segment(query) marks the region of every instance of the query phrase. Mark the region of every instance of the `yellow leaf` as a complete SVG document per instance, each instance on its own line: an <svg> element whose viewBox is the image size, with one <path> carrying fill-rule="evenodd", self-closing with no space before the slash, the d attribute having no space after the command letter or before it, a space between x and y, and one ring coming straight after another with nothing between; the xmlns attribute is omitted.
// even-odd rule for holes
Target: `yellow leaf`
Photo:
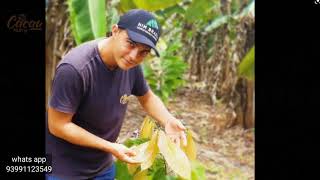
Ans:
<svg viewBox="0 0 320 180"><path fill-rule="evenodd" d="M187 146L183 146L183 145L180 146L182 150L186 153L186 154L190 161L196 160L197 153L196 148L195 142L193 140L192 132L189 130L187 130Z"/></svg>
<svg viewBox="0 0 320 180"><path fill-rule="evenodd" d="M159 131L158 141L158 145L160 152L164 157L169 166L172 170L183 178L188 179L190 179L191 173L191 166L187 156L186 155L183 151L168 138L162 130Z"/></svg>
<svg viewBox="0 0 320 180"><path fill-rule="evenodd" d="M149 168L153 163L155 159L157 154L159 153L159 149L157 145L158 137L158 131L156 131L152 136L151 141L150 139L149 144L146 150L146 158L147 160L142 163L141 166L141 170L144 170Z"/></svg>
<svg viewBox="0 0 320 180"><path fill-rule="evenodd" d="M148 117L145 117L143 122L141 126L140 133L139 137L142 138L151 138L153 130L155 126L154 122L147 116Z"/></svg>
<svg viewBox="0 0 320 180"><path fill-rule="evenodd" d="M147 171L149 170L143 170L145 171L141 171L136 174L133 178L133 180L151 180L151 177L147 176Z"/></svg>
<svg viewBox="0 0 320 180"><path fill-rule="evenodd" d="M141 163L145 161L146 161L146 150L149 144L149 140L148 142L146 142L137 146L133 146L129 149L132 149L136 154L137 155L132 157L131 156L132 160L139 162L141 162Z"/></svg>
<svg viewBox="0 0 320 180"><path fill-rule="evenodd" d="M130 174L132 175L136 172L137 168L141 165L139 164L132 164L128 163L127 165L129 173Z"/></svg>

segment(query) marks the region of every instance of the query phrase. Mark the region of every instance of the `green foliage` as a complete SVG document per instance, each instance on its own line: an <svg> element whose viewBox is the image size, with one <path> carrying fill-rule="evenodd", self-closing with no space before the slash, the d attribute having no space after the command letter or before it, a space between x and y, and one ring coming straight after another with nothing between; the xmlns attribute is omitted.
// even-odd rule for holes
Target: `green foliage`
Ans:
<svg viewBox="0 0 320 180"><path fill-rule="evenodd" d="M128 138L123 144L128 147L130 148L131 147L135 145L139 145L144 143L150 140L151 139L145 138Z"/></svg>
<svg viewBox="0 0 320 180"><path fill-rule="evenodd" d="M151 11L155 11L157 10L166 8L174 5L180 2L182 0L133 0L136 6L139 8L145 9Z"/></svg>
<svg viewBox="0 0 320 180"><path fill-rule="evenodd" d="M164 103L168 103L168 99L176 89L182 86L185 82L182 77L188 65L183 61L181 56L176 55L176 52L181 49L182 45L178 40L173 41L175 42L170 43L166 49L160 53L160 58L155 58L145 61L143 65L144 74L152 90L162 99Z"/></svg>
<svg viewBox="0 0 320 180"><path fill-rule="evenodd" d="M194 180L206 180L205 169L204 164L203 166L200 162L196 161L192 161L191 164L192 169L191 172L191 179Z"/></svg>
<svg viewBox="0 0 320 180"><path fill-rule="evenodd" d="M167 8L175 5L182 1L183 0L120 0L120 8L122 12L125 12L131 9L140 8L140 9L144 9L150 11L154 11Z"/></svg>
<svg viewBox="0 0 320 180"><path fill-rule="evenodd" d="M176 146L166 135L164 131L157 127L157 130L153 131L151 140L147 139L135 138L128 138L124 144L138 154L132 159L140 159L141 164L127 164L123 162L116 161L116 179L130 179L136 180L140 179L155 180L182 180L186 178L192 180L206 180L205 169L203 165L195 159L189 157L187 151L181 149L181 146ZM193 140L192 135L188 130L187 137L187 141L188 145L186 146L187 150L190 150L196 154L196 150L192 148ZM149 120L145 118L143 123L142 123L141 127L152 129L152 127L145 127L145 122ZM175 176L170 175L175 173ZM171 172L168 171L170 168Z"/></svg>
<svg viewBox="0 0 320 180"><path fill-rule="evenodd" d="M106 8L107 9L106 13L107 21L106 19L107 23L106 21L107 26L106 28L106 32L111 32L112 25L117 23L120 17L116 8L119 4L119 2L115 0L112 0L111 5Z"/></svg>
<svg viewBox="0 0 320 180"><path fill-rule="evenodd" d="M230 16L228 15L222 15L218 17L208 25L205 29L205 31L210 32L208 31L212 31L217 28L224 24L226 24L230 18Z"/></svg>
<svg viewBox="0 0 320 180"><path fill-rule="evenodd" d="M163 16L167 18L171 16L172 14L176 13L180 14L184 14L186 11L182 6L178 5L174 5L174 6L169 7L162 10L157 11L156 13L158 13L158 14Z"/></svg>
<svg viewBox="0 0 320 180"><path fill-rule="evenodd" d="M165 161L163 157L159 154L158 154L153 164L148 170L148 175L152 177L164 178L166 175L166 170Z"/></svg>
<svg viewBox="0 0 320 180"><path fill-rule="evenodd" d="M94 33L94 38L97 38L105 36L106 30L106 26L105 9L105 1L101 0L98 0L94 1L88 0L89 9L90 17L89 15L90 19L93 35Z"/></svg>
<svg viewBox="0 0 320 180"><path fill-rule="evenodd" d="M164 158L161 154L158 154L151 167L147 169L147 175L148 179L157 180L182 180L182 178L178 176L176 176L168 175L166 162ZM123 180L129 180L133 179L136 174L140 172L140 168L139 166L134 174L130 174L126 163L119 161L115 161L116 167L116 179ZM196 160L192 161L191 162L191 180L206 180L205 168L203 164Z"/></svg>
<svg viewBox="0 0 320 180"><path fill-rule="evenodd" d="M179 178L175 176L173 176L167 175L165 161L161 155L159 154L153 164L148 170L147 168L147 177L145 177L146 179L159 180L178 180ZM138 167L136 172L134 174L130 174L128 168L127 164L121 161L117 160L115 163L116 169L116 174L115 178L118 180L133 180L136 174L137 175L140 171L140 167Z"/></svg>
<svg viewBox="0 0 320 180"><path fill-rule="evenodd" d="M239 11L241 3L240 1L242 0L232 0L231 3L231 14L235 13L235 12Z"/></svg>
<svg viewBox="0 0 320 180"><path fill-rule="evenodd" d="M205 23L209 20L215 17L219 10L215 8L220 6L220 1L218 0L193 0L189 6L187 8L185 15L185 20L189 23L193 23L198 22Z"/></svg>
<svg viewBox="0 0 320 180"><path fill-rule="evenodd" d="M240 18L246 16L250 13L252 13L254 16L255 6L255 1L253 0L237 15L235 15L236 18Z"/></svg>
<svg viewBox="0 0 320 180"><path fill-rule="evenodd" d="M245 56L239 65L238 70L239 75L244 77L250 80L253 80L254 78L254 55L255 50L254 45Z"/></svg>
<svg viewBox="0 0 320 180"><path fill-rule="evenodd" d="M117 160L115 163L116 171L116 175L115 175L117 180L132 180L133 178L133 176L129 173L128 169L127 164L121 161Z"/></svg>
<svg viewBox="0 0 320 180"><path fill-rule="evenodd" d="M133 1L131 0L120 0L119 9L123 12L127 12L128 10L137 8L137 7Z"/></svg>
<svg viewBox="0 0 320 180"><path fill-rule="evenodd" d="M87 0L68 0L68 7L70 15L69 17L70 19L72 31L74 37L77 45L90 40L105 36L106 32L106 28L105 7L105 0L97 0L93 1Z"/></svg>
<svg viewBox="0 0 320 180"><path fill-rule="evenodd" d="M180 21L178 20L182 18L175 18L175 20L173 21L168 21L169 18L174 15L179 15L177 16L182 17L185 13L186 10L181 6L177 4L177 5L172 6L161 10L157 10L155 13L157 17L158 22L161 24L163 29L167 29L166 31L168 31L168 30L167 27L171 28L175 28L176 30L181 28L181 23L183 23L183 21ZM166 34L166 37L170 38L173 37L168 34ZM179 25L177 24L180 23Z"/></svg>
<svg viewBox="0 0 320 180"><path fill-rule="evenodd" d="M223 15L221 14L215 19L205 27L205 31L208 32L212 31L220 27L225 24L229 23L234 24L236 21L237 20L247 15L252 12L254 12L254 1L250 2L240 13L238 9L233 12L233 14L229 15ZM234 5L237 6L239 5Z"/></svg>

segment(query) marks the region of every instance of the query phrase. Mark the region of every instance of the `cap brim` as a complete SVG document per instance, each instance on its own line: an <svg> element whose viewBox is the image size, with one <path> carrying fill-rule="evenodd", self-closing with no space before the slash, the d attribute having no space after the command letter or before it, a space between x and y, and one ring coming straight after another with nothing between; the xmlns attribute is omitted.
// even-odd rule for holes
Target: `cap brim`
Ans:
<svg viewBox="0 0 320 180"><path fill-rule="evenodd" d="M155 47L155 46L152 41L151 41L147 38L144 36L133 31L127 29L127 32L130 39L135 42L144 44L152 48L155 52L158 57L160 57L158 50Z"/></svg>

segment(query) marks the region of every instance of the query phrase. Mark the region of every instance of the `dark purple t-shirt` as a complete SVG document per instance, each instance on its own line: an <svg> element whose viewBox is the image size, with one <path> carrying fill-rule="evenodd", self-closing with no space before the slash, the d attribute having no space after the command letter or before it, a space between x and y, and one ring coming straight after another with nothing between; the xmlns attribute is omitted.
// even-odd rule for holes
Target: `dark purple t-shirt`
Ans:
<svg viewBox="0 0 320 180"><path fill-rule="evenodd" d="M126 97L130 95L141 96L145 94L149 88L143 76L142 70L140 66L135 67L126 71L120 69L110 70L103 62L98 52L97 39L83 44L70 51L58 64L52 86L52 94L49 101L49 106L59 111L69 113L74 113L72 121L76 124L90 132L108 141L115 142L119 134L127 107L126 101ZM78 180L91 178L98 175L111 166L112 162L112 155L96 149L75 145L54 136L48 130L46 119L46 153L52 155L53 176L59 177L63 179Z"/></svg>

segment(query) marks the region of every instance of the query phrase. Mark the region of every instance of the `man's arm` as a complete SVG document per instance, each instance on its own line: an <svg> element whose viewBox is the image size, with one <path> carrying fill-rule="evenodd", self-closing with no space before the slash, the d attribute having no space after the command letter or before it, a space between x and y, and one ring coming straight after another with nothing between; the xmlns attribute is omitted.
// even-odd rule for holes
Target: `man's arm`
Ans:
<svg viewBox="0 0 320 180"><path fill-rule="evenodd" d="M138 96L138 99L140 103L146 111L146 112L160 123L164 127L167 134L176 144L180 144L180 140L182 140L184 145L186 145L186 137L184 132L185 128L180 121L175 118L167 109L163 103L158 96L157 96L149 89L147 93L146 94L142 96Z"/></svg>
<svg viewBox="0 0 320 180"><path fill-rule="evenodd" d="M48 112L48 124L49 132L53 135L60 138L65 140L73 144L97 149L101 150L105 152L109 152L116 156L120 160L130 163L137 163L132 160L129 156L135 155L133 151L120 144L110 142L103 139L91 133L77 125L72 122L72 114L65 113L61 112L49 107Z"/></svg>
<svg viewBox="0 0 320 180"><path fill-rule="evenodd" d="M139 96L137 97L140 103L147 113L155 119L163 126L165 126L167 122L167 121L176 119L168 112L168 111L166 107L164 105L160 98L153 93L152 90L149 89L147 93L143 96Z"/></svg>

